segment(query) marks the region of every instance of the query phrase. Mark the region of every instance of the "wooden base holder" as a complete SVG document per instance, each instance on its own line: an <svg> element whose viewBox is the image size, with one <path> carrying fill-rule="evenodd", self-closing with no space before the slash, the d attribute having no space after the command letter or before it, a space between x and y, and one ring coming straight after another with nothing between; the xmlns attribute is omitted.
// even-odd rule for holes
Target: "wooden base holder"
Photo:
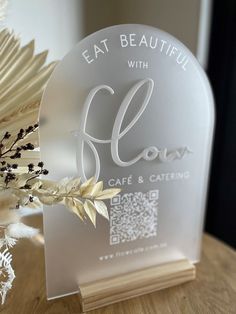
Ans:
<svg viewBox="0 0 236 314"><path fill-rule="evenodd" d="M120 301L131 298L176 285L195 279L195 266L186 259L174 262L139 270L126 274L80 285L80 293L82 308L84 312L111 304Z"/></svg>

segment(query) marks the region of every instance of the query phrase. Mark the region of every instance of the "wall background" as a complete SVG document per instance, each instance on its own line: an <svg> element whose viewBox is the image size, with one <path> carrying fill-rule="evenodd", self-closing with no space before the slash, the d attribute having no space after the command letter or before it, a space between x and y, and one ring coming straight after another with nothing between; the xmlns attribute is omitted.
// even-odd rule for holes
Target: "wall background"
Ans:
<svg viewBox="0 0 236 314"><path fill-rule="evenodd" d="M82 23L83 19L81 15L82 12L80 8L82 1L72 0L9 0L8 8L6 18L4 22L5 26L14 30L16 34L19 34L22 40L23 44L25 44L35 38L36 51L40 52L40 51L49 49L49 61L61 59L82 37L82 30L83 28Z"/></svg>
<svg viewBox="0 0 236 314"><path fill-rule="evenodd" d="M21 35L23 43L28 43L32 38L36 38L36 51L41 51L46 49L50 49L49 60L61 59L77 42L87 35L97 30L111 25L125 23L138 23L150 25L160 28L170 33L179 39L188 46L193 53L198 56L201 63L205 65L207 56L208 44L208 35L210 0L145 0L100 0L98 1L90 0L9 0L8 10L5 25Z"/></svg>

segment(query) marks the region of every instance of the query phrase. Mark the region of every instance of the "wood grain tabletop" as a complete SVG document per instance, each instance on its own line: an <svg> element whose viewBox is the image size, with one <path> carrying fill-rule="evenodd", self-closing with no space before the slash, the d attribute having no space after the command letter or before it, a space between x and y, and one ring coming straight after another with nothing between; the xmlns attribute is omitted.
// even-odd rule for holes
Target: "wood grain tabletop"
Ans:
<svg viewBox="0 0 236 314"><path fill-rule="evenodd" d="M88 312L90 314L170 314L189 314L194 313L205 314L232 314L236 314L236 251L219 241L208 235L204 235L203 239L202 260L197 266L197 277L194 281L139 297L108 306L100 309ZM78 295L74 295L50 301L46 301L44 254L43 247L37 246L30 241L22 240L13 250L14 267L16 275L12 290L9 293L5 305L0 306L0 313L13 314L72 314L81 313ZM40 215L30 219L30 224L38 226L42 224L42 219Z"/></svg>

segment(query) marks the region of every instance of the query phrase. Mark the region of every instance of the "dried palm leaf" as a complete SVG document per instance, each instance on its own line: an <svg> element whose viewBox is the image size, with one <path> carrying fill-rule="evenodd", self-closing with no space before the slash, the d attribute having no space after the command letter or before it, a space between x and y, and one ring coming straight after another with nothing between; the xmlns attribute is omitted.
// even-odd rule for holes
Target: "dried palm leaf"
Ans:
<svg viewBox="0 0 236 314"><path fill-rule="evenodd" d="M35 124L38 119L39 106L43 91L48 80L57 62L55 62L45 65L47 55L49 51L45 51L36 55L34 53L34 41L32 41L25 46L21 47L19 38L12 32L7 29L0 31L0 133L7 131L14 133L21 128ZM28 137L27 141L33 142L36 147L38 146L38 134L33 133L30 139Z"/></svg>

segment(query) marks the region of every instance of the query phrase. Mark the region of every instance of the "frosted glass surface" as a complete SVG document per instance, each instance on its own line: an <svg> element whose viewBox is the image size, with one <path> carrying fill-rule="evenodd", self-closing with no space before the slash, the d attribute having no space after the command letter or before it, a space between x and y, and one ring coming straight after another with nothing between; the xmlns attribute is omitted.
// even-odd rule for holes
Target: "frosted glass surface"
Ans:
<svg viewBox="0 0 236 314"><path fill-rule="evenodd" d="M107 202L110 214L110 222L98 216L96 230L89 221L85 225L62 206L44 207L44 221L47 286L48 297L52 298L78 291L79 284L186 257L195 263L199 257L214 119L213 98L207 78L197 61L187 48L171 35L152 27L140 25L120 25L104 29L89 36L80 42L62 61L55 70L47 86L42 102L40 118L41 123L40 140L42 159L50 170L50 179L80 176L84 179L94 175L108 187L118 187L122 189L121 195Z"/></svg>

